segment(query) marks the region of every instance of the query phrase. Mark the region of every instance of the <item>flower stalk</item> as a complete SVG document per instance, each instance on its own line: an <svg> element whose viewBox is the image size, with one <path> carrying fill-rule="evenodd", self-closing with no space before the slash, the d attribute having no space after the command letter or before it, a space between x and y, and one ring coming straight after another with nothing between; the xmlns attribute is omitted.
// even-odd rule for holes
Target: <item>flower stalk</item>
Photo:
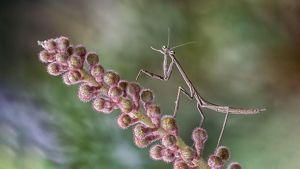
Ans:
<svg viewBox="0 0 300 169"><path fill-rule="evenodd" d="M80 45L75 46L70 43L68 38L64 37L46 40L38 43L44 50L40 52L39 57L41 61L47 65L48 74L55 76L62 75L64 84L69 85L80 84L78 92L79 99L84 102L91 102L94 110L106 114L111 113L118 108L121 112L117 120L118 125L124 130L132 126L133 130L135 144L140 148L144 148L155 142L158 142L150 148L150 156L155 160L162 160L168 163L173 163L173 169L222 169L229 158L229 148L222 146L218 147L216 151L211 155L207 161L203 157L202 151L208 136L205 129L201 128L194 129L192 136L194 143L193 147L188 146L180 137L175 117L162 114L158 105L154 103L154 93L149 89L143 89L137 82L129 82L125 80L121 80L119 76L116 72L104 69L100 63L98 55L93 52L88 52L84 46ZM237 169L241 168L238 163L233 163L227 169Z"/></svg>

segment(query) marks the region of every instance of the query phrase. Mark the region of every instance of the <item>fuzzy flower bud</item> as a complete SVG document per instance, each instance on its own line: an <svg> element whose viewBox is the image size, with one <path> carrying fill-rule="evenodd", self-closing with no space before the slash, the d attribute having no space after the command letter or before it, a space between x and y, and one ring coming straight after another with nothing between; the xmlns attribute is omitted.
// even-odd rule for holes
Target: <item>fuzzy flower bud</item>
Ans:
<svg viewBox="0 0 300 169"><path fill-rule="evenodd" d="M81 75L78 71L74 70L73 72L72 70L70 71L65 74L67 79L68 79L71 84L74 84L80 81L81 79Z"/></svg>
<svg viewBox="0 0 300 169"><path fill-rule="evenodd" d="M70 57L68 61L68 64L70 69L81 69L83 65L81 58L77 56L73 55L71 56Z"/></svg>
<svg viewBox="0 0 300 169"><path fill-rule="evenodd" d="M144 148L148 146L149 142L149 141L145 139L141 139L136 137L134 137L134 143L135 143L137 147L142 148Z"/></svg>
<svg viewBox="0 0 300 169"><path fill-rule="evenodd" d="M122 112L127 113L131 112L133 108L133 104L131 100L125 98L121 98L119 105L120 105L120 110L121 108Z"/></svg>
<svg viewBox="0 0 300 169"><path fill-rule="evenodd" d="M149 89L144 89L146 90L142 90L140 96L141 94L141 100L145 103L149 103L153 101L154 100L154 96L153 92Z"/></svg>
<svg viewBox="0 0 300 169"><path fill-rule="evenodd" d="M74 50L75 55L80 56L82 58L86 55L86 51L87 52L85 47L81 45L79 45L75 47L75 52Z"/></svg>
<svg viewBox="0 0 300 169"><path fill-rule="evenodd" d="M114 85L118 83L120 79L119 75L116 73L112 71L107 71L104 76L103 79L106 84L110 86L110 85Z"/></svg>
<svg viewBox="0 0 300 169"><path fill-rule="evenodd" d="M67 62L68 58L68 57L69 56L64 53L57 53L55 56L56 61L60 63L63 63Z"/></svg>
<svg viewBox="0 0 300 169"><path fill-rule="evenodd" d="M53 40L55 39L49 39L49 40L41 42L38 43L45 49L49 51L51 51L55 50L55 49L57 45L55 41Z"/></svg>
<svg viewBox="0 0 300 169"><path fill-rule="evenodd" d="M118 86L121 90L125 92L128 84L128 82L124 80L120 80L122 81L119 81Z"/></svg>
<svg viewBox="0 0 300 169"><path fill-rule="evenodd" d="M96 111L101 112L102 112L103 108L104 110L106 100L100 97L98 98L96 98L93 102L93 107Z"/></svg>
<svg viewBox="0 0 300 169"><path fill-rule="evenodd" d="M208 165L213 169L220 169L222 167L223 163L221 158L215 155L211 155L208 160Z"/></svg>
<svg viewBox="0 0 300 169"><path fill-rule="evenodd" d="M129 127L132 122L132 120L130 116L126 114L121 114L118 119L118 124L121 128L125 129L125 128Z"/></svg>
<svg viewBox="0 0 300 169"><path fill-rule="evenodd" d="M185 147L181 149L180 148L180 152L182 159L186 162L191 162L195 156L195 154L192 148L188 146Z"/></svg>
<svg viewBox="0 0 300 169"><path fill-rule="evenodd" d="M104 108L102 110L103 113L108 114L112 113L114 107L114 103L108 100L106 100L104 104Z"/></svg>
<svg viewBox="0 0 300 169"><path fill-rule="evenodd" d="M118 118L117 120L118 124L122 129L126 129L127 128L136 122L138 120L133 119L127 114L122 113Z"/></svg>
<svg viewBox="0 0 300 169"><path fill-rule="evenodd" d="M88 65L94 65L98 64L99 60L99 58L97 54L93 52L92 53L88 53L86 57L86 61Z"/></svg>
<svg viewBox="0 0 300 169"><path fill-rule="evenodd" d="M134 137L134 141L136 145L140 148L144 148L146 147L153 142L159 138L159 136L155 135L150 135L143 138L140 138Z"/></svg>
<svg viewBox="0 0 300 169"><path fill-rule="evenodd" d="M177 140L175 136L171 134L168 134L164 136L161 141L163 143L161 144L168 148L172 148L176 147L176 144Z"/></svg>
<svg viewBox="0 0 300 169"><path fill-rule="evenodd" d="M103 96L108 96L108 93L109 89L107 85L102 85L100 89L99 90L99 94Z"/></svg>
<svg viewBox="0 0 300 169"><path fill-rule="evenodd" d="M159 160L162 159L162 153L163 147L160 145L155 145L151 147L149 153L151 158L155 160Z"/></svg>
<svg viewBox="0 0 300 169"><path fill-rule="evenodd" d="M47 66L47 70L50 75L57 76L63 73L63 70L62 72L61 67L58 63L54 62L52 63L51 63Z"/></svg>
<svg viewBox="0 0 300 169"><path fill-rule="evenodd" d="M54 57L45 50L44 50L39 53L39 57L40 61L44 63L53 62L54 61Z"/></svg>
<svg viewBox="0 0 300 169"><path fill-rule="evenodd" d="M181 161L175 161L173 165L173 169L189 169L189 167L185 162Z"/></svg>
<svg viewBox="0 0 300 169"><path fill-rule="evenodd" d="M108 96L112 98L114 100L115 99L119 99L123 93L121 89L116 86L114 86L110 88L108 92Z"/></svg>
<svg viewBox="0 0 300 169"><path fill-rule="evenodd" d="M202 128L195 128L193 131L192 135L192 139L196 142L205 142L207 140L208 136L206 130Z"/></svg>
<svg viewBox="0 0 300 169"><path fill-rule="evenodd" d="M134 96L138 95L141 89L140 85L137 83L129 83L127 86L127 90L126 88L127 94L128 94L132 96Z"/></svg>
<svg viewBox="0 0 300 169"><path fill-rule="evenodd" d="M138 124L134 127L133 132L134 136L141 139L145 137L148 133L148 131L145 125L141 124Z"/></svg>
<svg viewBox="0 0 300 169"><path fill-rule="evenodd" d="M92 99L93 95L93 88L90 86L86 84L81 84L83 85L80 85L78 92L78 96L81 101L86 102L90 101Z"/></svg>
<svg viewBox="0 0 300 169"><path fill-rule="evenodd" d="M177 127L176 122L174 117L167 115L166 115L162 117L161 122L161 126L164 130L169 131L173 131L177 130Z"/></svg>
<svg viewBox="0 0 300 169"><path fill-rule="evenodd" d="M167 148L165 149L163 149L162 152L162 160L166 162L167 163L173 162L175 160L175 156L174 151L171 150Z"/></svg>
<svg viewBox="0 0 300 169"><path fill-rule="evenodd" d="M226 161L230 158L230 152L228 148L224 146L219 146L215 152L215 155L221 158L221 160L225 162Z"/></svg>
<svg viewBox="0 0 300 169"><path fill-rule="evenodd" d="M91 67L91 75L95 77L99 76L104 74L104 69L101 65L97 64L99 65L95 65Z"/></svg>
<svg viewBox="0 0 300 169"><path fill-rule="evenodd" d="M241 169L242 168L240 164L236 162L232 163L228 166L228 168L226 169Z"/></svg>
<svg viewBox="0 0 300 169"><path fill-rule="evenodd" d="M57 45L57 47L61 50L65 50L69 47L70 43L68 38L64 37L61 37L56 39Z"/></svg>
<svg viewBox="0 0 300 169"><path fill-rule="evenodd" d="M147 115L151 118L155 118L160 117L161 113L159 106L154 104L152 104L148 106L146 110L147 111Z"/></svg>

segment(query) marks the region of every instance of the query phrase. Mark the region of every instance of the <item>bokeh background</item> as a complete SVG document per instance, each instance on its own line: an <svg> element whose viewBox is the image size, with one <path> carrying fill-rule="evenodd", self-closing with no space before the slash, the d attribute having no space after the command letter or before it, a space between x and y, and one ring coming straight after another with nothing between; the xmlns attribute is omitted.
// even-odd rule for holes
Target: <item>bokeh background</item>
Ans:
<svg viewBox="0 0 300 169"><path fill-rule="evenodd" d="M171 46L195 40L197 43L176 49L178 59L202 95L208 100L225 105L267 108L266 113L250 116L230 116L222 144L230 147L232 154L231 160L240 162L244 169L279 169L286 168L293 169L300 168L300 105L300 2L296 0L238 0L216 1L196 0L192 1L176 0L172 1L158 0L83 1L79 0L23 1L1 0L0 5L0 159L0 169L130 169L169 169L173 167L163 162L150 160L147 150L140 150L133 144L131 130L120 130L115 122L116 112L109 116L95 112L89 104L81 103L77 98L77 86L66 87L60 78L49 76L37 56L41 48L37 45L37 41L62 35L68 36L74 44L83 44L90 50L100 54L100 59L105 68L116 70L125 79L133 81L138 71L143 68L158 73L162 73L162 56L151 50L150 45L158 48L166 44L168 27L171 31ZM172 114L178 85L185 85L175 68L171 78L168 82L157 81L144 76L138 81L145 87L153 89L156 94L156 99L165 114ZM190 137L193 128L198 125L200 118L194 102L182 97L178 118L181 135L187 143L192 144ZM206 117L205 126L210 134L205 151L205 158L213 152L224 116L209 110L205 110Z"/></svg>

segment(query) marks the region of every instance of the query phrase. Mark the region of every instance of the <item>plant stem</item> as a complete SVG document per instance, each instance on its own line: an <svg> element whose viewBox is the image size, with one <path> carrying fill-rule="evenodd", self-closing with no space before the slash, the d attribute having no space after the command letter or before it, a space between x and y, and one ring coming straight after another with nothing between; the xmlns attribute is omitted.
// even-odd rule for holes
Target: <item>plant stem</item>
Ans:
<svg viewBox="0 0 300 169"><path fill-rule="evenodd" d="M79 71L82 76L83 79L89 83L94 86L99 86L99 84L95 79L95 78L88 73L87 72L85 69L80 69Z"/></svg>
<svg viewBox="0 0 300 169"><path fill-rule="evenodd" d="M153 127L154 125L151 121L149 117L143 113L139 111L138 111L134 113L138 119L148 127ZM209 167L203 158L201 157L197 162L198 164L197 167L198 165L197 169L210 169ZM180 136L177 136L177 142L176 144L180 150L181 150L188 146L182 139ZM166 131L162 128L160 127L158 130L161 137L165 135L166 133Z"/></svg>
<svg viewBox="0 0 300 169"><path fill-rule="evenodd" d="M148 127L152 128L155 127L150 118L145 114L140 111L137 111L131 114L135 115L143 124L144 124ZM95 79L95 78L88 73L85 69L78 70L81 74L84 80L94 86L99 86L99 84ZM202 157L197 161L198 165L197 169L210 169L209 167L203 158ZM180 150L181 150L188 146L182 139L180 136L177 136L177 142L176 144ZM160 136L162 137L167 133L163 128L159 127L158 131L159 131Z"/></svg>

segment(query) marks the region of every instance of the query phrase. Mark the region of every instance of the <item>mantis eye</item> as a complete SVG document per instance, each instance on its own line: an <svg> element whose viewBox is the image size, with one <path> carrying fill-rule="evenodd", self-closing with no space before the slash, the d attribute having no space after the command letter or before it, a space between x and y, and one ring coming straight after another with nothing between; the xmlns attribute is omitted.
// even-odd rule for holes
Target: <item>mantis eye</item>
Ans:
<svg viewBox="0 0 300 169"><path fill-rule="evenodd" d="M162 46L162 49L165 50L166 48L166 46Z"/></svg>

